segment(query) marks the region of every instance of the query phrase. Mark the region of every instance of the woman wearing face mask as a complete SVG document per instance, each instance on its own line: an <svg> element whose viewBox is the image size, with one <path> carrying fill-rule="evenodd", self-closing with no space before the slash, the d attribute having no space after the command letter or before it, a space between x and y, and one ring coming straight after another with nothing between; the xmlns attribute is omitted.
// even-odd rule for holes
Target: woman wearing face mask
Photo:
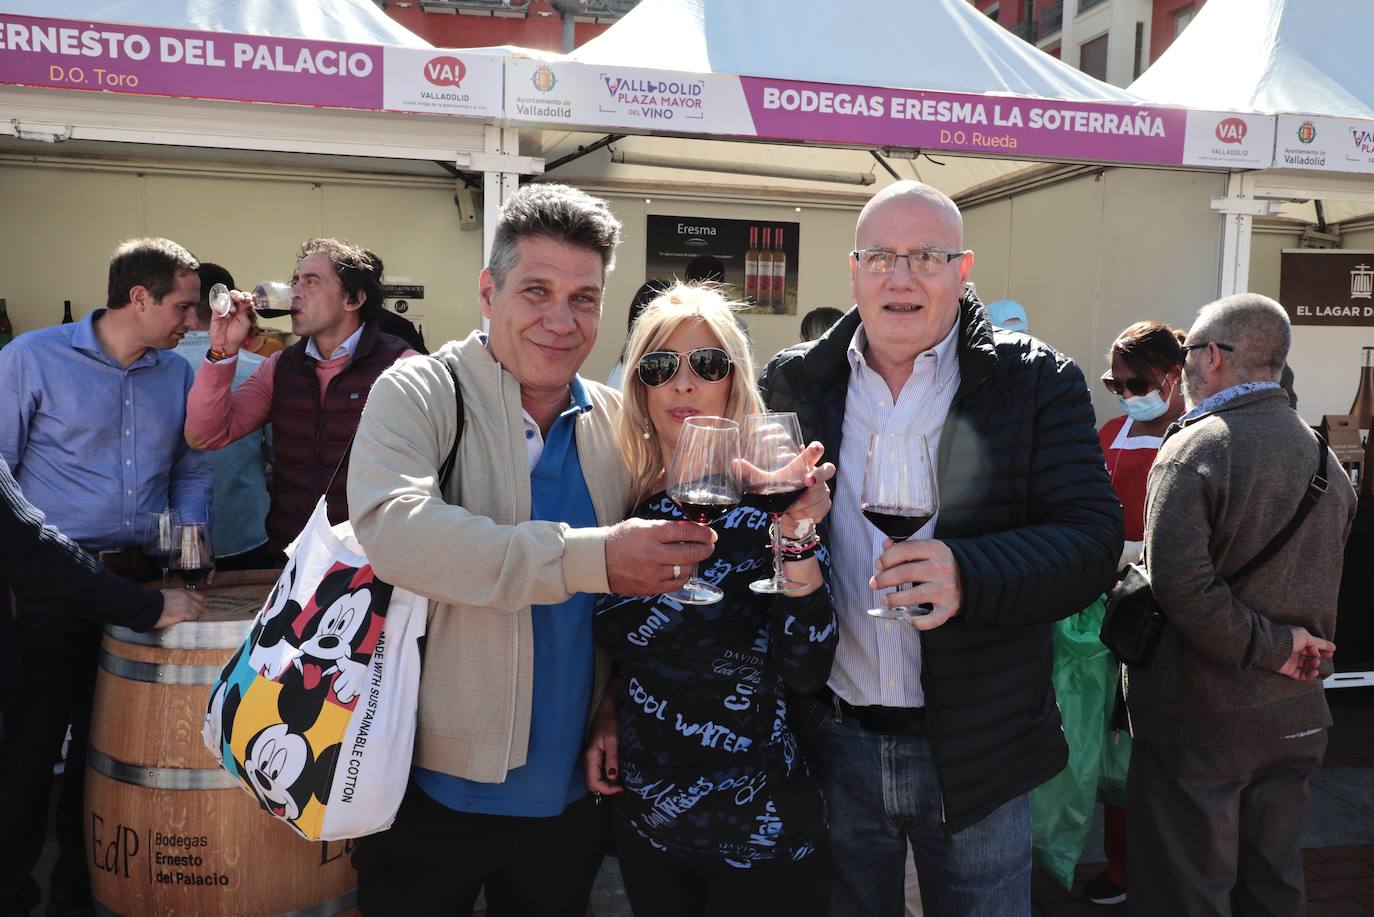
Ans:
<svg viewBox="0 0 1374 917"><path fill-rule="evenodd" d="M1109 350L1110 370L1101 381L1117 397L1125 413L1103 425L1098 433L1112 484L1123 508L1126 541L1118 569L1140 560L1143 548L1145 498L1148 474L1168 426L1182 414L1184 406L1181 378L1184 354L1181 348L1182 334L1155 320L1132 324L1121 333ZM1104 808L1104 848L1108 858L1108 868L1085 886L1085 897L1097 904L1113 904L1125 901L1125 808L1106 804Z"/></svg>

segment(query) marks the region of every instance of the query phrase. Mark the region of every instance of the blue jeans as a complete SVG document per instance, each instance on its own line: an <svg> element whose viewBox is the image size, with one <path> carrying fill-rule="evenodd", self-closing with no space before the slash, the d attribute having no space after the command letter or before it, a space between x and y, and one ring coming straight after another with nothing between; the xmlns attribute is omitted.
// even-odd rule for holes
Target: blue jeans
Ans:
<svg viewBox="0 0 1374 917"><path fill-rule="evenodd" d="M912 847L926 917L1008 917L1031 914L1031 826L1028 793L1012 799L973 826L947 837L942 822L942 806L930 745L924 735L889 736L869 732L852 720L835 723L832 712L809 698L793 698L793 721L807 765L820 783L827 805L834 865L831 917L900 917L903 912L903 878L907 843Z"/></svg>

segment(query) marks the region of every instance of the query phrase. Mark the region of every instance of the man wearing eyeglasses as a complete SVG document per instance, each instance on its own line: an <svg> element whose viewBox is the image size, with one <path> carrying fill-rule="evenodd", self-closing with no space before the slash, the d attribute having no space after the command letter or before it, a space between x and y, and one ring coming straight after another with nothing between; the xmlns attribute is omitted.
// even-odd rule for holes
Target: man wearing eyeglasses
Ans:
<svg viewBox="0 0 1374 917"><path fill-rule="evenodd" d="M1357 500L1336 459L1293 410L1279 382L1292 334L1283 306L1255 293L1215 301L1201 311L1184 344L1183 385L1187 410L1166 436L1149 476L1144 530L1150 584L1167 620L1148 666L1129 665L1126 682L1133 742L1128 790L1127 869L1131 913L1144 915L1302 914L1306 903L1299 843L1310 775L1322 759L1332 721L1320 677L1330 672L1345 544Z"/></svg>
<svg viewBox="0 0 1374 917"><path fill-rule="evenodd" d="M802 750L826 793L835 861L832 914L895 917L902 912L902 872L908 845L914 854L925 912L932 917L991 917L1030 912L1030 790L1064 768L1068 755L1051 684L1051 623L1086 607L1111 579L1123 542L1121 511L1108 483L1084 378L1072 362L1025 334L994 329L967 283L975 257L963 247L961 215L948 196L917 182L899 182L876 194L860 214L850 263L855 307L819 341L792 346L772 359L760 381L770 410L797 411L807 440L821 440L838 468L831 522L832 586L841 639L828 686L813 698L796 698L793 709ZM936 456L939 512L909 540L894 544L866 522L859 508L867 442L876 433L922 433ZM877 603L929 609L906 620L886 620L865 613Z"/></svg>
<svg viewBox="0 0 1374 917"><path fill-rule="evenodd" d="M604 847L607 809L589 794L580 759L586 727L607 680L605 657L592 651L593 594L654 595L681 587L695 563L710 556L714 532L685 522L623 520L632 502L629 475L614 440L620 394L577 375L597 336L606 273L612 269L621 226L603 202L566 186L540 184L521 189L502 209L478 293L491 329L447 344L432 358L407 359L383 373L368 397L353 449L348 482L349 510L358 537L380 577L431 598L411 784L392 829L358 842L359 904L365 914L470 913L481 889L492 912L582 917ZM459 447L447 490L439 492L439 471L456 438ZM461 391L462 425L455 404L455 378Z"/></svg>

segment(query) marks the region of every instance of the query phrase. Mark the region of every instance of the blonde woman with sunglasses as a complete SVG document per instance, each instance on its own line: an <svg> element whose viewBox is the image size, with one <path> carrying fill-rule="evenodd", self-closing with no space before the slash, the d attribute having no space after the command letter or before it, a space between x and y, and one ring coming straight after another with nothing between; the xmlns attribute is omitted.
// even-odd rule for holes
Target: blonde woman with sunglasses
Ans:
<svg viewBox="0 0 1374 917"><path fill-rule="evenodd" d="M807 473L808 488L781 520L782 533L796 547L785 573L807 587L779 596L754 594L747 584L770 567L768 515L743 503L718 519L715 553L700 565L699 577L721 588L725 598L713 604L683 604L666 595L643 598L603 596L596 605L595 633L616 661L621 676L604 700L587 757L589 787L616 798L616 846L632 910L641 917L741 914L826 915L829 906L830 858L823 803L786 722L787 689L809 693L826 683L837 640L834 612L821 572L826 551L810 533L831 507L826 482L835 472L827 463ZM748 343L718 288L678 284L651 302L633 327L627 353L623 411L617 436L640 498L633 516L687 521L665 493L665 475L685 421L691 417L723 417L738 422L761 410ZM802 457L810 466L821 456L821 444L811 443Z"/></svg>

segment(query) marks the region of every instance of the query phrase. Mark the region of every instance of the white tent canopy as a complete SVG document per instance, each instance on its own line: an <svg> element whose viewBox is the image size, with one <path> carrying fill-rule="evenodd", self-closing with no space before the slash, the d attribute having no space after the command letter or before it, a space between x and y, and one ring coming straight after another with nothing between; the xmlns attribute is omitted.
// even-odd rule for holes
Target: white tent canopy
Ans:
<svg viewBox="0 0 1374 917"><path fill-rule="evenodd" d="M1364 0L1210 0L1168 50L1128 89L1139 97L1166 104L1281 113L1304 113L1374 120L1374 69L1369 66L1369 37L1374 31L1374 4Z"/></svg>
<svg viewBox="0 0 1374 917"><path fill-rule="evenodd" d="M713 72L817 82L983 94L1003 94L1065 100L1133 102L1132 94L1095 79L1045 53L1001 27L964 0L869 0L858 7L840 3L798 3L794 0L645 0L608 30L568 56L573 60L596 64L700 72Z"/></svg>
<svg viewBox="0 0 1374 917"><path fill-rule="evenodd" d="M564 58L588 66L766 78L852 87L887 87L907 91L961 93L985 99L1030 98L1079 103L1132 105L1140 101L1127 91L1092 78L1003 29L964 0L923 0L918 10L907 0L872 0L860 10L831 2L801 3L792 0L646 0L601 35ZM690 138L704 133L676 130L679 140L631 135L616 146L633 158L646 151L665 152L685 162L719 159L854 173L872 173L878 187L892 179L868 152L882 145L834 142L835 149L820 149L821 137L804 145L742 144ZM890 166L903 178L920 178L955 196L1001 183L1017 173L1044 174L1035 159L1010 160L983 153L933 153L934 158L892 160ZM553 171L552 177L647 183L671 181L684 173L649 166L613 162L604 150ZM540 153L551 161L595 140L595 133L545 130L540 139ZM756 178L705 172L697 178L721 186L761 185ZM766 185L799 193L826 187L818 182L772 178ZM659 131L607 128L607 132L635 134L664 133Z"/></svg>
<svg viewBox="0 0 1374 917"><path fill-rule="evenodd" d="M1158 61L1128 88L1138 96L1157 103L1261 111L1279 116L1279 153L1296 130L1283 116L1374 120L1374 70L1368 66L1367 36L1374 33L1374 2L1356 0L1211 0ZM1323 200L1326 223L1350 222L1374 211L1374 181L1339 170L1347 160L1352 171L1371 172L1370 164L1351 162L1332 150L1329 172L1280 168L1232 175L1229 198L1240 203L1228 213L1221 293L1237 292L1247 287L1251 223L1255 210L1247 213L1244 199L1257 198L1283 201L1281 215L1317 223L1314 201ZM1345 125L1334 123L1322 129L1322 143L1346 132Z"/></svg>
<svg viewBox="0 0 1374 917"><path fill-rule="evenodd" d="M429 48L430 44L389 17L370 0L331 0L327 3L293 3L280 0L6 0L3 12L29 16L122 23L256 35Z"/></svg>

